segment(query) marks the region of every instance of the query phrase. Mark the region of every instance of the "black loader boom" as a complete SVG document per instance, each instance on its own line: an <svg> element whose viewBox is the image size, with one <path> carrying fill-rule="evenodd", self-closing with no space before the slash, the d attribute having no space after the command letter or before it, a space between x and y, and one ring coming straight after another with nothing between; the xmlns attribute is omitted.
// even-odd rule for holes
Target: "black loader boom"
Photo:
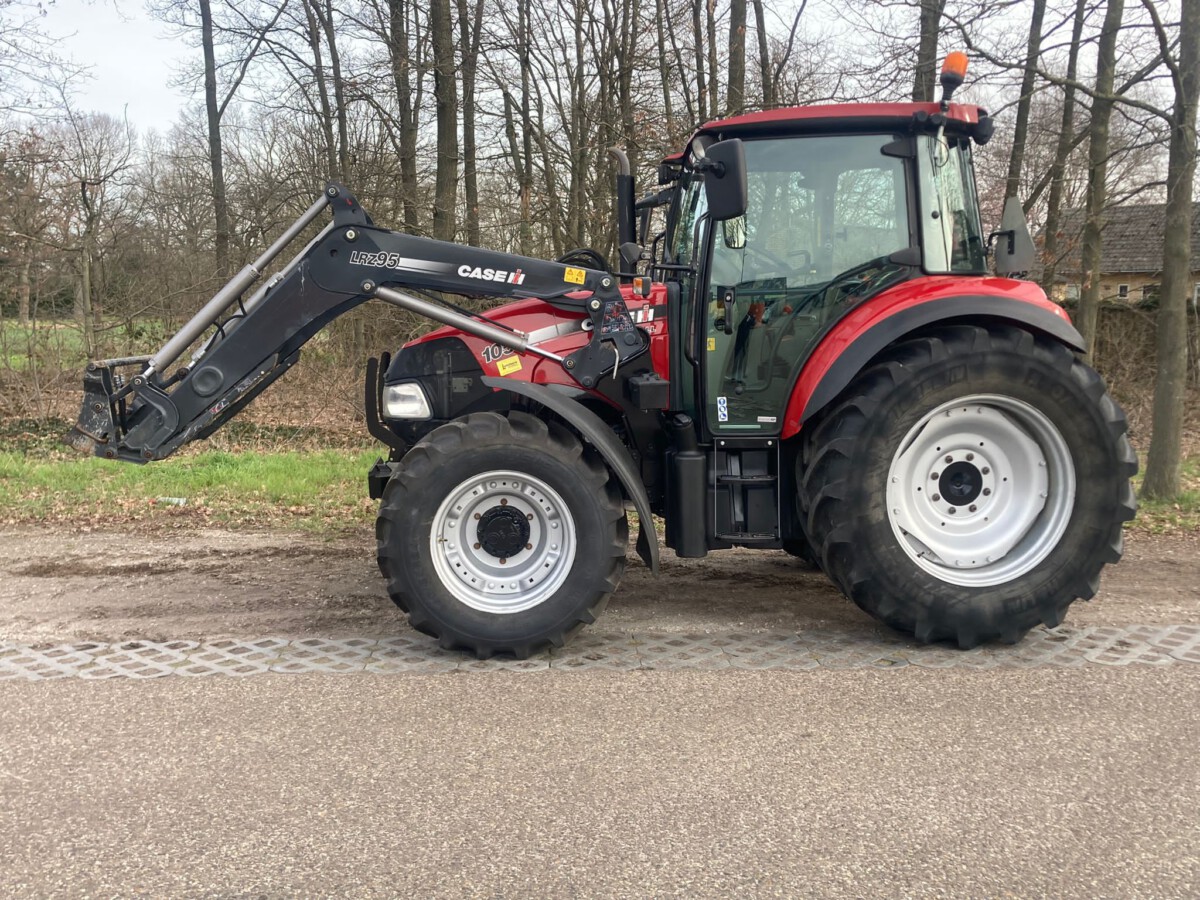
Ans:
<svg viewBox="0 0 1200 900"><path fill-rule="evenodd" d="M141 462L166 458L182 445L215 432L298 360L301 347L327 324L367 300L378 299L521 353L530 353L559 362L579 385L588 389L646 351L647 341L634 325L613 276L605 272L433 240L378 228L344 185L329 183L322 195L259 258L238 273L154 355L90 362L84 377L84 398L78 422L65 438L72 447L107 458ZM590 343L564 358L529 344L528 336L395 288L512 298L538 298L561 308L585 311L592 323ZM246 299L244 295L276 258L328 207L333 218L297 255ZM210 328L214 331L185 364L175 366L187 349Z"/></svg>

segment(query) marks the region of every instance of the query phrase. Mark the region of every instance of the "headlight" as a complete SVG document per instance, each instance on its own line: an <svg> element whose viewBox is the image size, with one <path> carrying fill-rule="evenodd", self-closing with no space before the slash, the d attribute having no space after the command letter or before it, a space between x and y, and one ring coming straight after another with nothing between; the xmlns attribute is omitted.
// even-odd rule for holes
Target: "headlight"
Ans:
<svg viewBox="0 0 1200 900"><path fill-rule="evenodd" d="M421 386L414 382L386 386L383 395L383 405L385 416L391 419L424 420L432 418L431 407Z"/></svg>

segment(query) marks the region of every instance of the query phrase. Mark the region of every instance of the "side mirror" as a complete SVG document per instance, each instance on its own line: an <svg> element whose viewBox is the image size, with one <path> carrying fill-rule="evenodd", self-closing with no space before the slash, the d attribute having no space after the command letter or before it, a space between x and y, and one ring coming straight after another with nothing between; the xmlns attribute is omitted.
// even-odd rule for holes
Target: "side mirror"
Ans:
<svg viewBox="0 0 1200 900"><path fill-rule="evenodd" d="M698 162L697 169L704 173L708 210L710 218L715 221L723 221L745 215L748 204L748 191L744 144L737 138L716 143L707 148L703 159Z"/></svg>
<svg viewBox="0 0 1200 900"><path fill-rule="evenodd" d="M1033 267L1036 255L1033 243L1020 201L1015 197L1009 197L1005 204L1000 230L992 234L990 239L1000 238L994 249L995 270L998 275L1006 276L1029 272Z"/></svg>
<svg viewBox="0 0 1200 900"><path fill-rule="evenodd" d="M723 242L728 249L739 250L745 248L747 236L746 220L744 215L724 220L721 224L722 230Z"/></svg>

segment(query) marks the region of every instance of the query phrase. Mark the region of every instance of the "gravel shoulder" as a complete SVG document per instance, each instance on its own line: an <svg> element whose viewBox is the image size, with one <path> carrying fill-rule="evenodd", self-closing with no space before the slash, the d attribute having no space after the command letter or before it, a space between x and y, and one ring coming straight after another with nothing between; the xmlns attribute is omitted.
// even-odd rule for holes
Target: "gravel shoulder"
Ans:
<svg viewBox="0 0 1200 900"><path fill-rule="evenodd" d="M378 637L410 632L404 618L387 597L374 560L374 536L366 530L327 539L297 533L188 529L127 533L26 527L0 531L0 641L37 642L202 639L272 635L284 637ZM624 582L592 633L637 631L707 633L879 627L834 589L825 577L781 552L734 550L715 553L702 560L681 560L666 551L661 575L655 579L631 552ZM1132 534L1122 564L1106 569L1100 594L1090 603L1075 603L1066 621L1075 626L1200 623L1200 535L1156 536Z"/></svg>

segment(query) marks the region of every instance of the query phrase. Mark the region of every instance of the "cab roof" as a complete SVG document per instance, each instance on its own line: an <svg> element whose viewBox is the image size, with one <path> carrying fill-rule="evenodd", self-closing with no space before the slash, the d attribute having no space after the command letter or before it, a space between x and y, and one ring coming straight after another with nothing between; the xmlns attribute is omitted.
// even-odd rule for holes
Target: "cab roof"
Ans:
<svg viewBox="0 0 1200 900"><path fill-rule="evenodd" d="M665 157L662 162L677 165L683 162L693 141L703 135L718 140L729 138L845 131L866 131L882 129L911 127L915 121L927 121L943 112L939 102L915 103L892 103L850 103L815 105L767 110L706 122L693 133L683 150ZM946 125L952 130L956 126L970 133L988 113L977 105L950 103L945 113Z"/></svg>

